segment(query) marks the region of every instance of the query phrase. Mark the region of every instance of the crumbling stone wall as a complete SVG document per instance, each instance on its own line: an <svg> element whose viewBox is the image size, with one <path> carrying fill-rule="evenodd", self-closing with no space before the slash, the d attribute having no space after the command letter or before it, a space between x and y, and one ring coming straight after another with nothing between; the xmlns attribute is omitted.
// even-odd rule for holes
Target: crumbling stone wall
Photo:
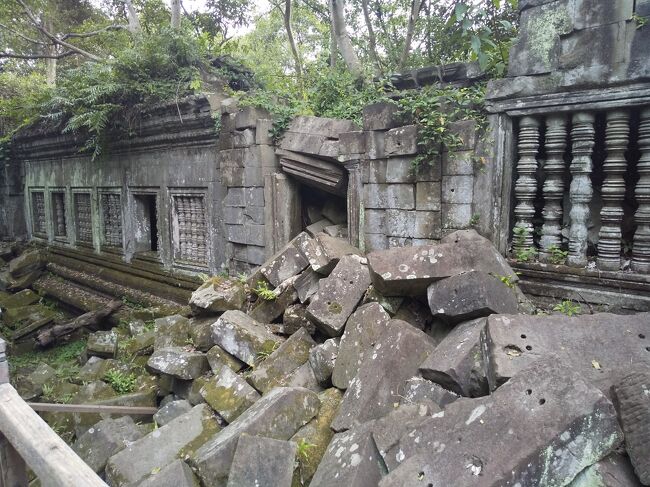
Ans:
<svg viewBox="0 0 650 487"><path fill-rule="evenodd" d="M26 231L23 200L24 196L23 191L24 172L23 167L19 160L12 158L8 158L5 160L0 160L0 240L8 240L16 238L22 238L26 236Z"/></svg>

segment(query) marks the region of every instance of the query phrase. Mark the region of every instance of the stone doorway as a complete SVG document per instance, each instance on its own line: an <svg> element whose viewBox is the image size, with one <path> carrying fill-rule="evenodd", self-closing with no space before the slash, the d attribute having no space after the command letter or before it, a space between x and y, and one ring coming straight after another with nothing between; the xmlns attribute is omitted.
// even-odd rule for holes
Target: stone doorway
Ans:
<svg viewBox="0 0 650 487"><path fill-rule="evenodd" d="M157 217L158 217L157 198L157 194L148 193L146 194L138 194L134 195L135 209L135 252L140 255L157 255L159 247L159 239Z"/></svg>

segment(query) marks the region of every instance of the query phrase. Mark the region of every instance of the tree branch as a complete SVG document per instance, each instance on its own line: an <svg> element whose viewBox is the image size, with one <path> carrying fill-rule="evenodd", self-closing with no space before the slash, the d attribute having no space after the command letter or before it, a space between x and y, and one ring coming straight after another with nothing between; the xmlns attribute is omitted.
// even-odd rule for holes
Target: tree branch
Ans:
<svg viewBox="0 0 650 487"><path fill-rule="evenodd" d="M60 54L54 55L45 54L27 55L17 54L5 52L0 52L0 58L5 58L28 59L59 59L73 55L78 54L73 51L67 51Z"/></svg>
<svg viewBox="0 0 650 487"><path fill-rule="evenodd" d="M36 44L42 45L43 46L48 45L47 43L37 40L31 38L26 36L14 29L4 24L0 23L0 27L7 30L29 42Z"/></svg>
<svg viewBox="0 0 650 487"><path fill-rule="evenodd" d="M85 38L97 35L105 32L121 30L128 30L128 26L122 25L111 25L104 28L94 31L83 33L67 33L62 36L60 40L65 40L69 38Z"/></svg>

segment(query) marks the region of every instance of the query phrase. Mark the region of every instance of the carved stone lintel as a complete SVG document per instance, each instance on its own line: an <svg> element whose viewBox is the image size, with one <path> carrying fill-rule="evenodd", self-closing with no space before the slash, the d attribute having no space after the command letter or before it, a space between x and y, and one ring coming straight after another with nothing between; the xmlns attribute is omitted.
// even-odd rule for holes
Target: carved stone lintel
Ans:
<svg viewBox="0 0 650 487"><path fill-rule="evenodd" d="M362 194L363 188L360 160L353 160L345 163L344 166L348 172L347 202L348 212L348 239L350 244L359 248L361 245L360 239L362 222L363 208Z"/></svg>
<svg viewBox="0 0 650 487"><path fill-rule="evenodd" d="M567 116L562 114L548 116L547 123L545 147L547 156L544 167L546 177L543 185L544 203L543 215L544 219L542 230L540 260L549 262L552 255L549 249L561 247L562 241L561 231L562 227L562 217L563 213L562 204L564 193L564 177L565 165L564 156L567 144Z"/></svg>
<svg viewBox="0 0 650 487"><path fill-rule="evenodd" d="M637 170L640 177L635 189L635 196L639 206L634 216L637 227L633 242L633 247L631 267L635 272L650 273L650 107L645 107L641 112L638 145L641 154L637 166Z"/></svg>
<svg viewBox="0 0 650 487"><path fill-rule="evenodd" d="M619 270L621 263L621 225L624 212L622 204L625 196L625 183L624 176L627 169L627 163L625 155L629 139L629 113L624 110L617 110L607 113L606 142L607 155L604 165L605 178L602 188L603 208L601 214L601 227L599 235L597 264L601 270Z"/></svg>
<svg viewBox="0 0 650 487"><path fill-rule="evenodd" d="M573 115L573 127L571 132L572 146L572 159L570 170L572 178L570 186L570 198L571 204L569 238L569 253L567 261L569 265L580 267L586 266L587 261L588 230L587 225L590 215L589 205L592 199L593 191L590 175L592 171L592 154L595 143L594 114L587 112L580 112Z"/></svg>
<svg viewBox="0 0 650 487"><path fill-rule="evenodd" d="M533 225L532 220L535 213L534 202L537 190L536 173L538 165L537 158L539 146L539 122L536 118L525 116L520 121L518 148L519 158L516 168L518 176L515 185L516 206L514 211L515 217L515 234L513 238L513 248L515 252L533 247Z"/></svg>

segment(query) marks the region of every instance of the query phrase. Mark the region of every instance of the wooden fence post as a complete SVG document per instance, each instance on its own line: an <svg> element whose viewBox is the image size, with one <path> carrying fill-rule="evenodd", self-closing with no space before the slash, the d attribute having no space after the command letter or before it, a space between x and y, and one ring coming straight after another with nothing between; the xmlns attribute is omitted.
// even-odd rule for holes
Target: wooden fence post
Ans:
<svg viewBox="0 0 650 487"><path fill-rule="evenodd" d="M28 481L26 466L24 461L0 431L0 487L27 487ZM0 384L9 383L9 366L6 357L6 342L0 337ZM3 397L0 397L0 401L2 401Z"/></svg>

